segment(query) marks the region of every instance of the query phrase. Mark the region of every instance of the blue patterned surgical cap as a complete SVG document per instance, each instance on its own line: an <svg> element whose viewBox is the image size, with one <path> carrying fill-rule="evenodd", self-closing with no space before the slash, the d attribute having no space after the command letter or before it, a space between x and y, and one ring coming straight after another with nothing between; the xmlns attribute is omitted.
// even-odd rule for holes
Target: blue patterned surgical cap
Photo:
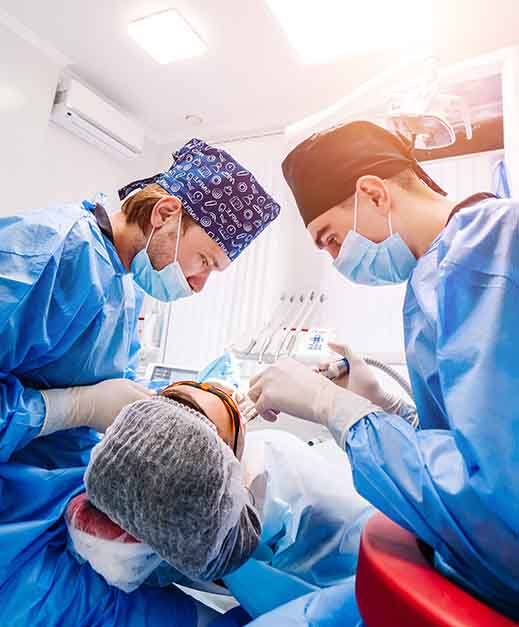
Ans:
<svg viewBox="0 0 519 627"><path fill-rule="evenodd" d="M121 202L133 192L154 183L160 185L164 190L180 199L185 210L224 251L232 261L279 215L280 205L270 196L249 171L240 164L226 151L212 146L197 138L191 140L174 154L174 161L169 170L148 178L132 182L118 191Z"/></svg>

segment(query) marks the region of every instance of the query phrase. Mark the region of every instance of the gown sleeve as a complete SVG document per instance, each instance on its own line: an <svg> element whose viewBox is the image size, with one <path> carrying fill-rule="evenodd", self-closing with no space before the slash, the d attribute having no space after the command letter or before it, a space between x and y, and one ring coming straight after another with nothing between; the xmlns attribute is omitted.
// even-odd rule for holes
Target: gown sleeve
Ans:
<svg viewBox="0 0 519 627"><path fill-rule="evenodd" d="M0 462L8 461L13 452L22 448L40 433L45 418L45 402L40 391L30 386L24 374L46 360L51 361L54 348L67 337L67 332L78 325L87 325L99 308L99 301L92 286L96 280L92 249L88 241L82 241L72 255L65 245L67 237L74 236L74 226L77 222L77 212L65 212L57 218L46 217L40 221L26 217L15 216L0 219ZM78 283L77 277L83 270L83 280Z"/></svg>

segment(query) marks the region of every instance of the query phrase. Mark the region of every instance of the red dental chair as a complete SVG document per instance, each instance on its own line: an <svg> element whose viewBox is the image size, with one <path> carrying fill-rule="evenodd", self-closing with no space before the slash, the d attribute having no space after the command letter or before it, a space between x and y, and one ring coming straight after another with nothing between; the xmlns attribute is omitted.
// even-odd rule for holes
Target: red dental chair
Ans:
<svg viewBox="0 0 519 627"><path fill-rule="evenodd" d="M376 514L367 523L362 536L356 582L356 598L362 618L367 627L511 627L517 624L469 594L436 571L425 558L417 543L416 537L381 514Z"/></svg>

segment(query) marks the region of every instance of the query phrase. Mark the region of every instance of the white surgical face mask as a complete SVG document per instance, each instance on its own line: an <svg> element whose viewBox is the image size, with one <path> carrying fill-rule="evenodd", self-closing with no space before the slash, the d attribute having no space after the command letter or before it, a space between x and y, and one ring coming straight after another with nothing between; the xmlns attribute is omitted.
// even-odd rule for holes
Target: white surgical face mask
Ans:
<svg viewBox="0 0 519 627"><path fill-rule="evenodd" d="M192 295L193 292L183 272L177 259L181 234L181 225L182 213L180 213L174 261L161 270L156 270L152 264L147 251L152 237L155 231L154 227L149 237L145 248L137 253L132 261L130 270L136 283L149 295L161 301L169 302Z"/></svg>
<svg viewBox="0 0 519 627"><path fill-rule="evenodd" d="M404 282L408 279L417 262L410 249L397 232L393 234L391 219L391 214L388 215L389 237L380 243L374 243L357 232L358 193L355 193L354 210L354 228L345 237L338 255L333 264L336 269L345 277L356 283L367 285L386 285Z"/></svg>

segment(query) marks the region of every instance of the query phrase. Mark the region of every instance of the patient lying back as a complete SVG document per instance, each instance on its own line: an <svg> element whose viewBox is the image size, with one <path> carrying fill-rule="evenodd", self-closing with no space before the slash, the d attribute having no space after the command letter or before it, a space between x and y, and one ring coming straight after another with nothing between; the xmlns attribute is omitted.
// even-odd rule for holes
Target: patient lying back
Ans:
<svg viewBox="0 0 519 627"><path fill-rule="evenodd" d="M171 580L178 581L179 575L195 581L218 579L235 570L252 555L260 543L266 548L270 564L322 588L340 582L355 572L360 531L371 509L353 488L347 456L330 441L321 454L290 434L277 431L254 432L245 437L244 427L228 400L211 391L186 385L164 390L161 397L132 404L124 409L93 452L85 478L88 500L144 547L148 566L160 563L162 573L171 571ZM110 582L124 587L124 577L119 570L117 579ZM93 563L91 543L87 558ZM133 587L141 582L133 576ZM150 574L143 570L143 580Z"/></svg>

